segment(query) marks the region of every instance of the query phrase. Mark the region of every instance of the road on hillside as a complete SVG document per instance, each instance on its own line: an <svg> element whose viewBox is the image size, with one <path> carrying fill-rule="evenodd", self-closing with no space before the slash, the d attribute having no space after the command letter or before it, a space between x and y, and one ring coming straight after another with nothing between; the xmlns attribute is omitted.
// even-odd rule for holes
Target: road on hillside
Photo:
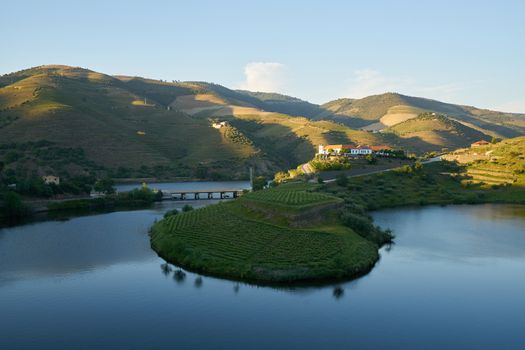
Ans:
<svg viewBox="0 0 525 350"><path fill-rule="evenodd" d="M393 167L395 168L391 168L373 171L365 173L350 175L347 177L356 177L369 175L386 172L391 171L392 171L399 168L400 167ZM427 164L435 162L442 161L441 155L421 162L421 164ZM336 181L335 177L330 179L324 180L325 183L328 183Z"/></svg>

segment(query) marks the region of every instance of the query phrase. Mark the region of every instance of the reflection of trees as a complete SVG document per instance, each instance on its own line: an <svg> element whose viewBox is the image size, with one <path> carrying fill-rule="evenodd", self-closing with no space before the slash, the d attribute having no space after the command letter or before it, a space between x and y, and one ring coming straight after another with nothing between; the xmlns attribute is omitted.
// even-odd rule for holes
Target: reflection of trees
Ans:
<svg viewBox="0 0 525 350"><path fill-rule="evenodd" d="M203 281L202 277L198 276L195 280L194 283L194 285L196 288L200 288L202 286L203 282Z"/></svg>
<svg viewBox="0 0 525 350"><path fill-rule="evenodd" d="M186 277L186 273L180 269L179 269L175 271L173 275L174 280L178 283L183 283Z"/></svg>
<svg viewBox="0 0 525 350"><path fill-rule="evenodd" d="M165 263L160 265L162 273L166 276L168 276L172 270L171 266L167 263Z"/></svg>
<svg viewBox="0 0 525 350"><path fill-rule="evenodd" d="M233 288L235 294L237 294L239 291L240 287L238 283L236 283Z"/></svg>
<svg viewBox="0 0 525 350"><path fill-rule="evenodd" d="M344 295L344 289L340 286L338 286L333 289L333 296L335 299L339 299L343 297Z"/></svg>

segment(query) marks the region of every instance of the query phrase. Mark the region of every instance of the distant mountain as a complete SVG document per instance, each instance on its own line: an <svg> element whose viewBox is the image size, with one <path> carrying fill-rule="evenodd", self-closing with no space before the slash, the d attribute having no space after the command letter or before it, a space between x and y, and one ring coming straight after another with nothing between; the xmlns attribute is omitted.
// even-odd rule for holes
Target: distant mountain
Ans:
<svg viewBox="0 0 525 350"><path fill-rule="evenodd" d="M385 94L369 96L361 99L341 99L332 101L320 106L335 115L327 117L336 120L352 127L362 128L370 130L381 130L417 116L423 112L434 112L443 114L469 127L474 128L489 135L500 137L515 137L525 134L525 114L508 113L493 111L467 106L451 104L429 99L402 95L395 93L385 93Z"/></svg>
<svg viewBox="0 0 525 350"><path fill-rule="evenodd" d="M220 85L204 82L169 82L138 77L111 76L81 68L55 65L38 67L0 76L0 158L11 171L23 173L57 173L65 176L101 172L120 177L161 177L194 176L210 178L239 178L247 176L249 167L254 167L257 173L271 173L281 169L289 169L312 158L319 143L385 144L415 152L467 146L473 140L498 135L524 134L523 115L487 111L395 94L385 94L357 100L345 99L333 101L321 106L280 94L232 90ZM446 120L435 123L416 116L428 110L446 114ZM226 121L222 128L214 128L212 124L218 121Z"/></svg>

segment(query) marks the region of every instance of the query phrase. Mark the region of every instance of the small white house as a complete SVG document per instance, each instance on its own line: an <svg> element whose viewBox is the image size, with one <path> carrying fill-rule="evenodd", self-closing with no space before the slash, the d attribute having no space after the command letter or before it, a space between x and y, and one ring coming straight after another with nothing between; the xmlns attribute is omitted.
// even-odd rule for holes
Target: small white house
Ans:
<svg viewBox="0 0 525 350"><path fill-rule="evenodd" d="M49 175L45 175L47 176L42 176L42 180L43 180L45 184L52 184L59 185L60 183L60 178L57 176Z"/></svg>
<svg viewBox="0 0 525 350"><path fill-rule="evenodd" d="M219 129L223 127L226 127L227 126L227 122L225 121L221 121L223 122L214 122L212 125L213 128Z"/></svg>

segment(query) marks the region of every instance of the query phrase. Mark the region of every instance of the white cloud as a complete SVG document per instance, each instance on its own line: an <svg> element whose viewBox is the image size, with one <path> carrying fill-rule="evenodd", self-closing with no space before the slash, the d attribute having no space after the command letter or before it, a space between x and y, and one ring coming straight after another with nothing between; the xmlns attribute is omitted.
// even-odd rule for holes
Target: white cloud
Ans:
<svg viewBox="0 0 525 350"><path fill-rule="evenodd" d="M421 85L411 78L403 77L397 77L387 76L376 70L372 69L361 69L353 72L353 77L347 83L348 89L344 92L344 96L355 98L360 98L372 95L381 94L387 92L396 92L409 95L431 98L441 100L453 100L457 98L457 93L467 88L469 84L461 83L451 83L439 85Z"/></svg>
<svg viewBox="0 0 525 350"><path fill-rule="evenodd" d="M493 109L500 111L512 113L525 113L525 99L521 100L515 100L509 101L500 105L497 106Z"/></svg>
<svg viewBox="0 0 525 350"><path fill-rule="evenodd" d="M286 82L286 66L280 63L272 62L251 62L244 67L245 80L239 84L239 88L252 91L269 92L277 92L282 91Z"/></svg>

